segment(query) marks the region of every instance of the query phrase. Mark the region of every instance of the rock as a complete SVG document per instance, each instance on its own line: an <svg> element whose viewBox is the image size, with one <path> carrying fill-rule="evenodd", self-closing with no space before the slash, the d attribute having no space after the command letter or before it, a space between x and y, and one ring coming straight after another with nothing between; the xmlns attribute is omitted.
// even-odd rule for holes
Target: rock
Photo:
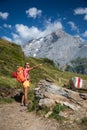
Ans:
<svg viewBox="0 0 87 130"><path fill-rule="evenodd" d="M45 118L48 118L52 113L52 111L49 111L45 116Z"/></svg>
<svg viewBox="0 0 87 130"><path fill-rule="evenodd" d="M45 98L44 99L40 99L39 104L37 104L41 107L45 107L43 106L49 107L53 107L55 105L55 101L53 99Z"/></svg>
<svg viewBox="0 0 87 130"><path fill-rule="evenodd" d="M72 103L72 101L71 103L69 99L63 96L58 95L54 94L50 93L52 94L47 94L46 92L45 96L49 98L54 100L54 102L59 103L68 107L72 109L73 110L77 110L78 108L79 107L75 104Z"/></svg>
<svg viewBox="0 0 87 130"><path fill-rule="evenodd" d="M87 100L87 94L85 93L80 93L80 97L84 99L85 100Z"/></svg>
<svg viewBox="0 0 87 130"><path fill-rule="evenodd" d="M35 97L39 99L39 106L43 106L52 107L57 103L63 104L71 109L75 111L79 110L81 107L87 108L86 106L87 101L86 98L87 100L87 95L81 95L80 93L64 88L61 87L54 84L54 83L46 81L47 80L41 80L39 84L38 83L38 87L34 89L34 91Z"/></svg>
<svg viewBox="0 0 87 130"><path fill-rule="evenodd" d="M70 86L73 90L78 89L86 89L87 91L87 81L82 79L79 77L74 77L68 82L70 82Z"/></svg>
<svg viewBox="0 0 87 130"><path fill-rule="evenodd" d="M66 118L68 116L66 112L64 112L60 111L59 114L59 116L65 117Z"/></svg>
<svg viewBox="0 0 87 130"><path fill-rule="evenodd" d="M76 110L78 110L78 107L75 105L73 105L68 102L64 102L63 104L68 107L75 111Z"/></svg>
<svg viewBox="0 0 87 130"><path fill-rule="evenodd" d="M10 98L14 98L15 95L20 95L21 91L21 89L13 88L8 88L0 87L0 94L2 98L6 98L6 97Z"/></svg>

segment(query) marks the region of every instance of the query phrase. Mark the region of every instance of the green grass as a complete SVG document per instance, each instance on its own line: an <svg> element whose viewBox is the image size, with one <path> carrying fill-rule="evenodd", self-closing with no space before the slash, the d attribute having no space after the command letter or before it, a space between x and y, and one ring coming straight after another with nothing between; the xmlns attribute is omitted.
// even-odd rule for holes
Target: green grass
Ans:
<svg viewBox="0 0 87 130"><path fill-rule="evenodd" d="M11 43L7 41L0 39L0 75L6 76L10 76L12 71L19 65L23 65L25 57L24 56L24 52L23 54L22 50L20 46L13 43Z"/></svg>
<svg viewBox="0 0 87 130"><path fill-rule="evenodd" d="M50 108L46 106L45 106L42 108L41 108L37 106L36 113L36 114L40 116L45 117L45 116L50 110Z"/></svg>
<svg viewBox="0 0 87 130"><path fill-rule="evenodd" d="M43 64L40 68L32 70L31 72L30 70L31 83L35 85L36 87L37 83L41 80L39 79L44 79L48 78L50 79L55 83L61 86L64 86L64 84L68 84L70 79L75 76L82 77L80 78L87 79L87 75L75 74L76 73L67 72L63 72L56 67L54 65L51 61L45 58L46 59L39 58L41 59L35 58L30 57L26 59L30 64L30 66L33 66L41 63Z"/></svg>
<svg viewBox="0 0 87 130"><path fill-rule="evenodd" d="M59 112L62 111L66 110L65 109L65 106L60 104L56 104L58 105L54 106L52 114L48 117L51 118L53 118L57 120L58 121L62 121L62 119L65 119L63 117L59 116Z"/></svg>
<svg viewBox="0 0 87 130"><path fill-rule="evenodd" d="M82 123L81 121L82 125L83 125L87 126L87 117L83 117L85 118L82 118Z"/></svg>
<svg viewBox="0 0 87 130"><path fill-rule="evenodd" d="M30 90L28 96L29 101L28 110L29 112L33 111L37 109L38 100L34 97L34 93L33 90Z"/></svg>
<svg viewBox="0 0 87 130"><path fill-rule="evenodd" d="M14 101L12 98L0 98L0 104L11 103Z"/></svg>
<svg viewBox="0 0 87 130"><path fill-rule="evenodd" d="M21 88L22 86L23 85L18 82L17 81L15 78L8 77L2 76L0 78L0 87L2 88L6 88L4 87L9 88Z"/></svg>

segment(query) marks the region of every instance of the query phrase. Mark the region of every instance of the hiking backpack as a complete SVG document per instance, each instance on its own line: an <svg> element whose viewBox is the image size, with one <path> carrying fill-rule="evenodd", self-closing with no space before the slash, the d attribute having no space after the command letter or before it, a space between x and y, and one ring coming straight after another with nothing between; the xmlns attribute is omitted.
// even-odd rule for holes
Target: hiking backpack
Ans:
<svg viewBox="0 0 87 130"><path fill-rule="evenodd" d="M13 72L11 73L13 74L11 74L13 78L17 78L17 72L15 71Z"/></svg>
<svg viewBox="0 0 87 130"><path fill-rule="evenodd" d="M17 77L16 78L18 82L23 83L25 81L24 72L24 68L22 67L18 67L17 70Z"/></svg>

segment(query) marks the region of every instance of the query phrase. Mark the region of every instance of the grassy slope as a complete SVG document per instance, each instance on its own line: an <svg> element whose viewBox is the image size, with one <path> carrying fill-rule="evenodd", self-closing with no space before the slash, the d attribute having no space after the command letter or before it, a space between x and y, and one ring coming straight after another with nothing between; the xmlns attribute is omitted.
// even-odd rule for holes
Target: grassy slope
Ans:
<svg viewBox="0 0 87 130"><path fill-rule="evenodd" d="M31 58L27 58L27 60L30 64L30 66L32 66L42 63L43 64L40 68L33 70L30 72L31 78L31 82L34 86L35 85L40 81L38 80L48 78L50 79L57 84L62 85L60 86L64 86L64 84L68 84L69 83L69 79L70 79L75 76L78 76L84 79L87 79L87 75L82 75L69 72L63 72L57 68L55 67L54 66L50 61L51 60L45 59L38 59L30 57Z"/></svg>
<svg viewBox="0 0 87 130"><path fill-rule="evenodd" d="M40 81L38 80L48 78L50 79L56 83L56 84L60 84L62 87L66 82L67 84L70 78L71 80L71 77L75 76L79 76L83 78L83 79L87 79L87 75L79 75L74 73L66 72L62 72L56 68L55 68L53 64L50 60L46 59L38 59L30 57L29 58L24 56L23 51L22 53L21 47L15 44L11 43L10 43L7 41L0 39L0 88L1 86L10 87L14 87L19 86L19 84L16 80L11 77L11 75L12 71L16 69L17 65L21 65L23 66L25 61L29 62L31 67L38 64L42 63L44 65L40 67L40 68L32 70L30 73L31 81L31 85L32 87L36 86L36 84Z"/></svg>
<svg viewBox="0 0 87 130"><path fill-rule="evenodd" d="M23 52L21 51L21 47L13 43L10 43L7 41L0 39L0 73L4 75L6 75L7 72L7 75L10 74L11 71L16 68L17 65L23 64L24 58Z"/></svg>
<svg viewBox="0 0 87 130"><path fill-rule="evenodd" d="M5 86L6 87L16 86L19 84L15 81L16 80L11 78L11 73L15 70L18 65L22 65L24 64L24 60L25 58L20 46L13 43L11 43L5 40L0 39L0 85L1 87Z"/></svg>

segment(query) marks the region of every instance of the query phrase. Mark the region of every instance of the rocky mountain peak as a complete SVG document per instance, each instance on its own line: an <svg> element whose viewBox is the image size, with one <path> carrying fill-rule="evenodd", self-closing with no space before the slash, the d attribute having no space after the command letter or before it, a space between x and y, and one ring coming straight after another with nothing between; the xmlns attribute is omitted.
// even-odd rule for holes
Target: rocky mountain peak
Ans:
<svg viewBox="0 0 87 130"><path fill-rule="evenodd" d="M81 50L84 46L85 45L82 40L78 37L77 37L70 35L67 33L61 30L57 30L48 35L44 37L41 37L37 39L34 39L29 42L22 47L25 54L25 55L29 56L45 58L49 58L49 59L53 60L56 65L59 64L62 66L63 65L69 62L75 58L77 58L79 56L79 52L84 52L82 51ZM83 54L83 57L87 55L85 54L86 52L87 54L87 52L85 48L85 53Z"/></svg>

